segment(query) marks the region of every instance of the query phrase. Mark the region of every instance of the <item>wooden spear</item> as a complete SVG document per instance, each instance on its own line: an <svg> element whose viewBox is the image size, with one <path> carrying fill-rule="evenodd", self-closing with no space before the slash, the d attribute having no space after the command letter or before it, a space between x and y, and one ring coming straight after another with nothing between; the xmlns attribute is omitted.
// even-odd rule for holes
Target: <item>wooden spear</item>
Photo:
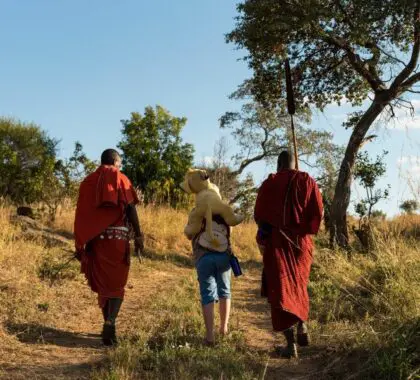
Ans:
<svg viewBox="0 0 420 380"><path fill-rule="evenodd" d="M293 87L290 68L289 60L286 58L285 65L286 84L287 100L287 106L288 112L291 117L291 126L293 142L296 170L299 170L297 143L295 131L294 120L294 115L296 110L294 98Z"/></svg>

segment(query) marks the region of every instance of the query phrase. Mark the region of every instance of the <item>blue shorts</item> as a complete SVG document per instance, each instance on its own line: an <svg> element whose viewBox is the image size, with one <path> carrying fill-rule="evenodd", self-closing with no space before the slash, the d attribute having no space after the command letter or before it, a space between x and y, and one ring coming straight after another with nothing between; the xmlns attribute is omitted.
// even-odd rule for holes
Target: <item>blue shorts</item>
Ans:
<svg viewBox="0 0 420 380"><path fill-rule="evenodd" d="M205 305L216 302L220 299L224 299L231 298L230 284L231 270L229 261L230 257L227 253L207 253L201 257L196 264L202 305Z"/></svg>

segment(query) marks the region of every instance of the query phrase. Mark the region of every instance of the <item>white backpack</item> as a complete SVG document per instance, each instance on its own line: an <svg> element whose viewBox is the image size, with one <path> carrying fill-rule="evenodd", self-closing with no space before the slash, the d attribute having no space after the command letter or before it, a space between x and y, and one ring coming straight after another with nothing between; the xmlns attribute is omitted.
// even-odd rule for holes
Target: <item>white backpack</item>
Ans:
<svg viewBox="0 0 420 380"><path fill-rule="evenodd" d="M229 233L227 226L223 224L219 224L214 221L212 223L213 233L217 242L216 246L212 243L211 239L205 231L202 232L198 240L198 244L204 248L208 249L212 251L221 252L226 252L229 247L229 241L228 237Z"/></svg>

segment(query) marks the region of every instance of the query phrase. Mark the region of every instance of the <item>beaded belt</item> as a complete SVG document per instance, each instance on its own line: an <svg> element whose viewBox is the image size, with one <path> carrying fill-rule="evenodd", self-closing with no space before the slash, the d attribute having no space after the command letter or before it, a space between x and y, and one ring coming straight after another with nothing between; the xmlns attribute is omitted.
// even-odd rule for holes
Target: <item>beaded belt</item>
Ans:
<svg viewBox="0 0 420 380"><path fill-rule="evenodd" d="M112 239L125 240L129 240L129 229L126 227L109 227L99 236L101 240L102 239Z"/></svg>

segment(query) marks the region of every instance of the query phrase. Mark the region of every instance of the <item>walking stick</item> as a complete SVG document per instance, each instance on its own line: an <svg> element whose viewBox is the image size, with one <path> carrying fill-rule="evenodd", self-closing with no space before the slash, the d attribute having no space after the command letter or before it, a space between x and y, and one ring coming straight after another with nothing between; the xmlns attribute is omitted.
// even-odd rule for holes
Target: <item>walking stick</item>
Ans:
<svg viewBox="0 0 420 380"><path fill-rule="evenodd" d="M298 156L297 149L297 143L295 131L294 120L293 114L294 115L296 110L295 105L293 90L293 86L291 76L289 60L287 58L285 64L286 85L287 101L287 108L291 118L291 127L292 135L294 150L294 154L296 169L299 170Z"/></svg>

